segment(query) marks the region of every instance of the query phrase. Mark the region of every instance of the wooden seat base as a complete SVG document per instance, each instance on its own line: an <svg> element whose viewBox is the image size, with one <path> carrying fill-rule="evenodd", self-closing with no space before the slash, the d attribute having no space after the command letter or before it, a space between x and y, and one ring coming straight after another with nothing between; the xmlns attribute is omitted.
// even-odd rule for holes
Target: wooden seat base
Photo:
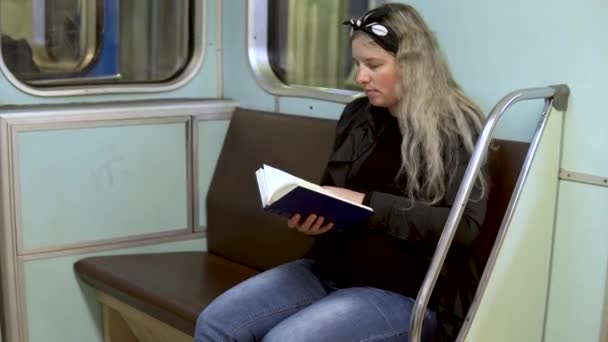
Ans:
<svg viewBox="0 0 608 342"><path fill-rule="evenodd" d="M127 304L103 292L97 291L97 299L101 304L103 312L103 329L105 342L191 342L193 337L188 335L177 329L143 312L138 310Z"/></svg>

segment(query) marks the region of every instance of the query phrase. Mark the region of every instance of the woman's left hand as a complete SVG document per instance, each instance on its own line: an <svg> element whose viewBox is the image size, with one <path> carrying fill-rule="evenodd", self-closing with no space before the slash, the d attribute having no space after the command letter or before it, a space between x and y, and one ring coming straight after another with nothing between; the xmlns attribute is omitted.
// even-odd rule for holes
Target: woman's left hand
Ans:
<svg viewBox="0 0 608 342"><path fill-rule="evenodd" d="M355 203L362 204L365 194L347 189L346 188L342 188L330 186L322 186L322 189L323 188L330 191L337 196L345 199Z"/></svg>

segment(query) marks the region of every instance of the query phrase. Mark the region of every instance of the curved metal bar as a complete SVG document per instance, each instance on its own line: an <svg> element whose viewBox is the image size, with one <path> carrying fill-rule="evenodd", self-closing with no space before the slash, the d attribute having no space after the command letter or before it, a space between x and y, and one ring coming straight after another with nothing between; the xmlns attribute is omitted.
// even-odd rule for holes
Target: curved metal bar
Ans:
<svg viewBox="0 0 608 342"><path fill-rule="evenodd" d="M544 107L541 116L541 122L530 144L529 148L522 166L520 174L515 185L508 205L506 209L490 255L487 261L481 277L475 297L469 308L467 316L461 328L456 341L462 341L462 338L470 328L483 295L487 287L491 273L494 268L500 248L502 245L515 209L515 204L518 200L523 189L524 181L527 177L531 168L532 162L535 156L544 130L548 122L550 110L553 105L553 99L546 99Z"/></svg>
<svg viewBox="0 0 608 342"><path fill-rule="evenodd" d="M524 89L512 92L501 99L494 107L487 119L480 137L476 145L447 220L423 283L419 291L410 320L410 342L420 342L424 315L433 289L435 285L469 197L480 169L481 164L486 154L495 129L499 120L507 109L515 103L526 100L539 99L549 99L559 95L559 103L567 103L569 92L567 85L558 85L549 87Z"/></svg>

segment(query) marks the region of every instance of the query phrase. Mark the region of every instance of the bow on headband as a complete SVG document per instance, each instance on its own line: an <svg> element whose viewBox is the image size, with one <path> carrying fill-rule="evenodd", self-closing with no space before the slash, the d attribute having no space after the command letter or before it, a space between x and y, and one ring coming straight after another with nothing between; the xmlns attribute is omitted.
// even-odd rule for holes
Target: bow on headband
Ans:
<svg viewBox="0 0 608 342"><path fill-rule="evenodd" d="M366 33L377 43L383 48L388 51L396 54L398 50L398 40L395 34L390 27L380 23L380 21L388 16L390 9L386 7L382 7L373 9L364 14L360 19L351 19L343 22L344 25L351 25L351 34L355 31L359 30Z"/></svg>

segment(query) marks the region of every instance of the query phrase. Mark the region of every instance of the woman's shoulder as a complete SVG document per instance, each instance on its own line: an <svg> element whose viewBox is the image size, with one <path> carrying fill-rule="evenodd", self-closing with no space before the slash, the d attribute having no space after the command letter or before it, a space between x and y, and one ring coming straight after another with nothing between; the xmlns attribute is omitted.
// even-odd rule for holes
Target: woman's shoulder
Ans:
<svg viewBox="0 0 608 342"><path fill-rule="evenodd" d="M347 104L344 109L344 112L357 112L362 110L366 110L369 108L370 104L368 97L364 96L361 96L356 98Z"/></svg>
<svg viewBox="0 0 608 342"><path fill-rule="evenodd" d="M338 146L345 140L347 136L351 134L355 128L359 129L366 126L369 121L370 114L369 113L370 104L367 97L360 97L355 99L346 105L337 123L336 130L335 145Z"/></svg>
<svg viewBox="0 0 608 342"><path fill-rule="evenodd" d="M346 105L344 109L340 118L340 122L347 122L363 120L367 120L369 115L368 111L370 107L369 99L364 96L355 99Z"/></svg>

